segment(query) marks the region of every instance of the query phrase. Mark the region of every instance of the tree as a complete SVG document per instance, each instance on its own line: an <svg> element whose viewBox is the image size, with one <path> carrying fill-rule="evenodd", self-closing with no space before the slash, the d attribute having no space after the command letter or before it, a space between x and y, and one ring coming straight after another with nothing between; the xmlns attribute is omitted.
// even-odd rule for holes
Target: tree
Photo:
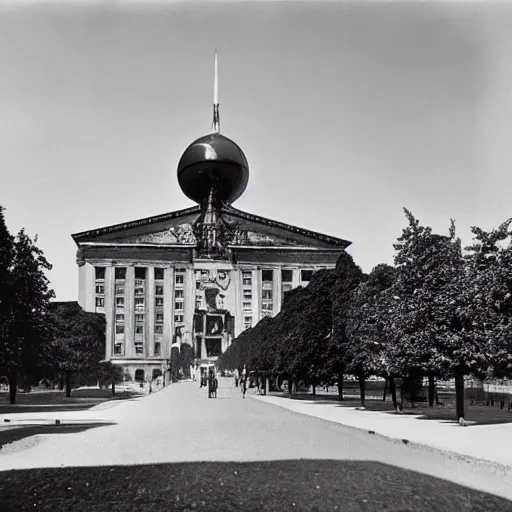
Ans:
<svg viewBox="0 0 512 512"><path fill-rule="evenodd" d="M487 340L488 348L492 347L492 351L486 350L487 358L482 365L488 364L488 372L499 377L512 377L512 233L510 229L512 218L503 223L495 229L487 232L477 227L471 227L474 239L473 245L467 248L466 262L470 285L467 289L473 300L465 306L470 308L466 315L472 314L474 321L472 327L477 335Z"/></svg>
<svg viewBox="0 0 512 512"><path fill-rule="evenodd" d="M395 273L394 267L382 264L375 267L367 278L358 285L352 292L349 306L346 311L346 336L342 342L342 349L345 355L346 369L347 373L353 374L359 379L361 406L365 406L365 380L372 375L379 375L387 377L383 354L385 339L383 335L383 323L379 315L378 303L380 302L382 293L391 287L394 281ZM396 393L393 400L396 402Z"/></svg>
<svg viewBox="0 0 512 512"><path fill-rule="evenodd" d="M115 395L116 391L115 386L118 383L123 381L123 369L118 365L116 365L109 361L103 361L99 363L98 374L98 378L100 386L105 385L111 385L112 395Z"/></svg>
<svg viewBox="0 0 512 512"><path fill-rule="evenodd" d="M44 256L43 252L35 245L37 236L33 242L23 229L18 234L14 242L14 251L8 287L7 299L9 303L8 310L8 321L4 324L2 357L4 367L8 371L10 391L10 403L15 404L16 391L19 378L29 381L37 375L37 370L41 367L49 337L48 325L46 319L50 299L54 297L54 293L49 287L49 282L44 272L52 268Z"/></svg>
<svg viewBox="0 0 512 512"><path fill-rule="evenodd" d="M15 251L14 239L8 231L3 213L4 209L0 205L0 371L5 371L10 374L10 362L13 358L13 352L16 353L16 347L11 345L11 340L8 335L12 319L11 295L12 283L12 269ZM11 395L12 404L15 398Z"/></svg>
<svg viewBox="0 0 512 512"><path fill-rule="evenodd" d="M76 372L98 372L100 362L105 356L105 319L103 314L86 312L75 302L53 302L50 309L50 322L52 330L52 339L50 345L48 363L53 369L56 374L64 376L66 388L66 396L69 397L71 392L71 375Z"/></svg>
<svg viewBox="0 0 512 512"><path fill-rule="evenodd" d="M329 369L330 373L336 376L338 384L339 400L343 400L343 378L348 362L348 356L346 352L347 342L348 344L346 327L347 321L347 314L351 303L353 290L364 280L364 275L362 271L354 262L352 257L347 253L342 253L339 258L336 265L336 279L333 291L333 325L332 334L328 339L327 359L329 363Z"/></svg>

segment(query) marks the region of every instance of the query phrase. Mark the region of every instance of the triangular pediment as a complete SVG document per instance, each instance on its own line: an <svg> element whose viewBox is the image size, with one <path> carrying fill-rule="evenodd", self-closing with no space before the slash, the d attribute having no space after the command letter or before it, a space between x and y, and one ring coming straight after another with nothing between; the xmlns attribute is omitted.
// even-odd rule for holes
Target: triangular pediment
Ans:
<svg viewBox="0 0 512 512"><path fill-rule="evenodd" d="M251 247L316 248L346 248L351 243L345 240L333 237L251 214L236 209L231 206L224 206L220 211L224 228L223 242L228 246L237 247ZM170 213L92 230L75 234L73 238L77 244L98 243L137 245L195 245L197 241L193 231L193 227L200 214L200 207L195 207Z"/></svg>
<svg viewBox="0 0 512 512"><path fill-rule="evenodd" d="M227 225L233 229L235 236L231 237L230 245L237 246L266 247L301 247L318 248L347 247L351 242L308 230L251 214L236 209L230 206L222 208L224 219Z"/></svg>
<svg viewBox="0 0 512 512"><path fill-rule="evenodd" d="M200 210L198 206L188 209L120 224L92 230L72 235L76 243L105 243L137 245L142 244L169 245L187 245L196 243L192 230L192 226L199 216Z"/></svg>

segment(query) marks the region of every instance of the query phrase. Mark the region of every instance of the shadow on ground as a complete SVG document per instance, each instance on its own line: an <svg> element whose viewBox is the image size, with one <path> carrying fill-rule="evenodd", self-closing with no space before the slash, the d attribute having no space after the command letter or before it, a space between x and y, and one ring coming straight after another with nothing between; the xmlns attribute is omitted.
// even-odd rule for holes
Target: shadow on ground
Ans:
<svg viewBox="0 0 512 512"><path fill-rule="evenodd" d="M0 429L0 457L2 454L1 448L5 445L31 436L43 434L66 434L82 432L92 428L112 425L115 423L88 423L89 424L57 425L31 426L14 427L3 430Z"/></svg>
<svg viewBox="0 0 512 512"><path fill-rule="evenodd" d="M86 410L99 404L112 401L127 400L132 400L145 396L139 393L122 391L113 396L109 390L88 388L73 390L70 397L65 397L65 392L56 390L40 391L39 390L28 393L18 393L16 397L16 404L10 405L8 393L0 393L0 414L26 413L33 412L52 412Z"/></svg>
<svg viewBox="0 0 512 512"><path fill-rule="evenodd" d="M469 426L477 426L512 423L512 411L495 407L488 407L484 405L470 405L468 400L465 406L465 419L469 422L473 422ZM449 403L445 405L435 406L431 408L427 405L419 404L414 408L408 408L403 410L401 415L416 416L418 420L435 420L458 425L454 404ZM342 402L338 401L337 396L329 395L299 393L294 395L290 398L287 394L281 393L273 393L272 396L285 399L290 399L300 401L309 401L316 405L334 404L338 407L343 407L352 408L360 406L359 398L346 397ZM382 412L395 415L391 402L380 399L367 398L364 408L368 411Z"/></svg>
<svg viewBox="0 0 512 512"><path fill-rule="evenodd" d="M209 462L127 466L58 468L0 472L0 509L5 512L30 510L55 511L171 511L221 511L225 512L245 510L272 511L323 511L327 510L364 511L390 510L395 511L511 511L512 503L504 499L432 477L371 461L287 460L277 461L241 463L229 462Z"/></svg>

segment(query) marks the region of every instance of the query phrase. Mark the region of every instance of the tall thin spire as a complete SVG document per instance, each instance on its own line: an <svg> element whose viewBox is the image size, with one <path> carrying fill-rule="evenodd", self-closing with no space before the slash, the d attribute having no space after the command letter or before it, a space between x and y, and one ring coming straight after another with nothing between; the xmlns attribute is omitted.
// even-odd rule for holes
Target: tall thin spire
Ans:
<svg viewBox="0 0 512 512"><path fill-rule="evenodd" d="M218 61L217 50L215 50L214 65L214 87L213 110L213 130L216 134L220 132L219 103L218 92Z"/></svg>

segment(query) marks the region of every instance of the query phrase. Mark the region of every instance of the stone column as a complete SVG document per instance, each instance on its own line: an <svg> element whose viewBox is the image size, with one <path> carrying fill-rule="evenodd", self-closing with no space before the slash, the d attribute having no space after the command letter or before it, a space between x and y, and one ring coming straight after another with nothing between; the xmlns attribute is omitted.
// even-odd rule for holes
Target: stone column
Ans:
<svg viewBox="0 0 512 512"><path fill-rule="evenodd" d="M124 305L125 313L125 358L132 358L136 356L134 342L134 298L135 276L135 270L133 264L131 264L126 266L125 288L125 307Z"/></svg>
<svg viewBox="0 0 512 512"><path fill-rule="evenodd" d="M174 297L173 293L174 287L174 270L171 266L164 269L164 317L163 340L161 350L162 356L169 360L170 356L172 339L174 332Z"/></svg>
<svg viewBox="0 0 512 512"><path fill-rule="evenodd" d="M300 286L301 281L300 270L301 269L293 269L293 273L292 280L293 278L292 285L293 290L299 286Z"/></svg>
<svg viewBox="0 0 512 512"><path fill-rule="evenodd" d="M155 314L155 296L154 273L154 267L147 267L146 274L146 315L145 338L145 351L146 357L150 357L154 356L154 336Z"/></svg>
<svg viewBox="0 0 512 512"><path fill-rule="evenodd" d="M193 324L195 309L195 300L196 296L195 285L195 276L193 267L187 267L185 276L184 289L184 332L183 341L193 346Z"/></svg>
<svg viewBox="0 0 512 512"><path fill-rule="evenodd" d="M233 281L235 302L235 310L232 312L235 316L235 329L233 339L237 337L243 330L244 323L243 320L244 313L243 308L243 284L242 273L241 269L238 267L232 270ZM229 341L226 347L229 346Z"/></svg>
<svg viewBox="0 0 512 512"><path fill-rule="evenodd" d="M252 291L253 299L252 297L253 309L253 326L261 319L261 305L262 295L261 291L262 287L261 280L261 270L257 269L252 271Z"/></svg>
<svg viewBox="0 0 512 512"><path fill-rule="evenodd" d="M105 272L105 307L106 329L106 348L105 359L110 360L114 352L115 334L115 312L116 308L115 303L115 269L111 265L106 267Z"/></svg>
<svg viewBox="0 0 512 512"><path fill-rule="evenodd" d="M273 270L273 316L276 316L280 312L281 308L282 283L281 278L281 267Z"/></svg>
<svg viewBox="0 0 512 512"><path fill-rule="evenodd" d="M89 263L85 263L79 267L79 304L86 312L95 312L95 267Z"/></svg>

